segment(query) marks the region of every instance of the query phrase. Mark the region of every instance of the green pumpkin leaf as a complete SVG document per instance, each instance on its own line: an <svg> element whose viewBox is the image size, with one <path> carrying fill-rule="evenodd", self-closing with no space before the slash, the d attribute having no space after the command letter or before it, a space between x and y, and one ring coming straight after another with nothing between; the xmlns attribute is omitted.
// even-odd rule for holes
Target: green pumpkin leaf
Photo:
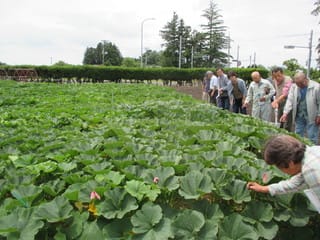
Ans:
<svg viewBox="0 0 320 240"><path fill-rule="evenodd" d="M214 203L209 203L209 201L205 200L199 200L201 201L197 201L192 205L192 209L196 210L200 212L204 215L206 219L214 220L218 221L219 219L223 219L224 215L218 204Z"/></svg>
<svg viewBox="0 0 320 240"><path fill-rule="evenodd" d="M56 196L65 189L65 182L62 180L57 179L53 181L48 181L48 182L42 185L42 188L45 193L50 195L51 196L55 197Z"/></svg>
<svg viewBox="0 0 320 240"><path fill-rule="evenodd" d="M144 233L148 231L154 227L155 225L159 223L163 216L161 207L152 203L148 202L142 206L141 210L137 211L131 218L131 222L134 227L132 232L139 233Z"/></svg>
<svg viewBox="0 0 320 240"><path fill-rule="evenodd" d="M128 239L128 236L125 236L131 234L132 229L132 225L129 218L123 218L121 219L115 219L110 223L106 225L103 229L103 233L107 240L108 239Z"/></svg>
<svg viewBox="0 0 320 240"><path fill-rule="evenodd" d="M218 228L219 222L215 220L217 219L212 219L210 220L206 220L204 225L199 233L199 239L204 240L213 240L217 239Z"/></svg>
<svg viewBox="0 0 320 240"><path fill-rule="evenodd" d="M220 193L223 199L228 200L232 200L237 203L249 202L251 199L250 193L247 189L246 186L246 182L242 181L237 179L228 185L223 188L222 189Z"/></svg>
<svg viewBox="0 0 320 240"><path fill-rule="evenodd" d="M74 169L77 168L77 164L74 162L62 162L58 164L58 168L64 172L69 172Z"/></svg>
<svg viewBox="0 0 320 240"><path fill-rule="evenodd" d="M54 236L54 240L67 240L66 235L58 230L58 231Z"/></svg>
<svg viewBox="0 0 320 240"><path fill-rule="evenodd" d="M314 212L310 211L308 208L308 202L307 198L303 195L298 193L295 193L291 201L291 210L292 208L291 215L290 224L296 227L302 227L308 224L310 216L314 214Z"/></svg>
<svg viewBox="0 0 320 240"><path fill-rule="evenodd" d="M233 181L234 177L233 175L229 174L228 173L226 169L214 168L207 168L203 170L203 174L208 175L211 179L215 187L218 189L224 186L225 186L232 181Z"/></svg>
<svg viewBox="0 0 320 240"><path fill-rule="evenodd" d="M215 151L206 151L208 152L204 152L199 155L203 158L203 159L207 161L211 161L214 165L214 161L219 157L222 157L223 155L222 153Z"/></svg>
<svg viewBox="0 0 320 240"><path fill-rule="evenodd" d="M22 239L29 240L34 240L35 236L44 225L42 221L34 217L34 210L31 208L25 209L27 208L17 208L9 215L0 217L0 235L7 236L7 239L18 240Z"/></svg>
<svg viewBox="0 0 320 240"><path fill-rule="evenodd" d="M241 124L242 125L238 125L232 126L231 130L233 133L233 134L242 138L244 138L249 136L253 134L254 134L255 130L255 128L254 127Z"/></svg>
<svg viewBox="0 0 320 240"><path fill-rule="evenodd" d="M270 240L274 239L277 234L277 233L279 229L278 225L274 222L273 221L269 222L264 222L262 223L258 222L257 225L256 229L259 236L264 238L265 239Z"/></svg>
<svg viewBox="0 0 320 240"><path fill-rule="evenodd" d="M61 196L60 196L58 197L57 197L51 201L43 204L39 206L36 216L41 219L45 219L47 221L51 223L58 222L68 219L72 216L71 212L74 208L72 207L67 199Z"/></svg>
<svg viewBox="0 0 320 240"><path fill-rule="evenodd" d="M132 196L137 198L140 202L142 200L144 196L148 197L151 201L155 201L155 200L160 193L161 193L160 189L156 188L151 188L151 186L149 185L145 185L145 183L140 181L134 180L132 180L127 182L125 188L128 193Z"/></svg>
<svg viewBox="0 0 320 240"><path fill-rule="evenodd" d="M119 173L120 172L111 171L106 174L105 175L105 180L109 182L111 182L115 185L118 186L122 181L125 177L126 176Z"/></svg>
<svg viewBox="0 0 320 240"><path fill-rule="evenodd" d="M215 138L214 135L215 135L213 131L211 130L200 130L196 136L198 140L200 140L202 142L208 142L213 141L211 140Z"/></svg>
<svg viewBox="0 0 320 240"><path fill-rule="evenodd" d="M42 191L42 190L40 187L32 185L19 185L19 186L11 191L12 196L13 196L25 207L30 207L32 202Z"/></svg>
<svg viewBox="0 0 320 240"><path fill-rule="evenodd" d="M81 235L79 238L79 240L99 239L105 239L105 238L102 231L99 227L96 221L92 221L94 222L85 222L82 234Z"/></svg>
<svg viewBox="0 0 320 240"><path fill-rule="evenodd" d="M89 211L88 213L87 211L82 213L78 212L73 212L72 215L72 220L71 224L66 225L65 227L61 228L61 232L65 233L65 234L67 237L67 239L76 239L79 237L83 230L84 224L88 219L89 215Z"/></svg>
<svg viewBox="0 0 320 240"><path fill-rule="evenodd" d="M205 224L205 219L202 213L192 210L183 210L176 218L173 222L172 224L173 230L174 233L177 238L189 239L193 239L199 233L201 229Z"/></svg>
<svg viewBox="0 0 320 240"><path fill-rule="evenodd" d="M159 187L164 188L165 188L171 191L176 190L179 186L178 177L175 176L175 173L174 168L170 167L159 167L155 169L150 169L144 172L142 175L146 182L153 183L154 178L157 177L159 180L157 184Z"/></svg>
<svg viewBox="0 0 320 240"><path fill-rule="evenodd" d="M254 227L244 223L242 216L236 213L233 213L224 219L219 228L219 235L218 239L225 240L241 240L254 239L258 239L259 237Z"/></svg>
<svg viewBox="0 0 320 240"><path fill-rule="evenodd" d="M222 152L224 156L237 156L241 153L241 149L240 147L236 145L231 143L232 142L221 142L221 141L216 144L216 149L220 152Z"/></svg>
<svg viewBox="0 0 320 240"><path fill-rule="evenodd" d="M245 208L242 215L244 216L244 220L249 222L249 223L253 224L257 222L269 222L272 220L273 216L273 212L272 207L270 204L259 201L253 201L247 204Z"/></svg>
<svg viewBox="0 0 320 240"><path fill-rule="evenodd" d="M205 175L198 171L191 171L181 178L181 182L179 192L180 195L186 199L197 199L204 193L208 193L212 191L213 186L211 180L209 176Z"/></svg>
<svg viewBox="0 0 320 240"><path fill-rule="evenodd" d="M115 189L108 191L105 193L105 197L106 197L104 201L98 203L96 206L99 214L103 215L105 218L110 219L119 218L119 219L123 218L125 214L138 208L139 207L137 203L136 199L131 196L123 189L119 188L115 188Z"/></svg>
<svg viewBox="0 0 320 240"><path fill-rule="evenodd" d="M173 235L171 228L171 220L167 218L162 218L160 222L152 229L142 234L137 234L133 236L133 239L136 240L147 240L151 239L164 240L170 239L174 236Z"/></svg>
<svg viewBox="0 0 320 240"><path fill-rule="evenodd" d="M274 212L274 219L277 221L283 221L285 222L289 220L291 216L290 211L289 209L275 209Z"/></svg>
<svg viewBox="0 0 320 240"><path fill-rule="evenodd" d="M26 169L30 170L33 174L39 174L42 170L45 173L50 173L56 170L57 168L57 163L52 161L45 161L47 162L42 162L38 164L26 166Z"/></svg>
<svg viewBox="0 0 320 240"><path fill-rule="evenodd" d="M141 210L138 210L131 218L131 222L133 226L134 239L157 239L164 240L173 237L171 229L171 222L168 218L163 218L163 215L161 207L152 203L148 202L142 206Z"/></svg>

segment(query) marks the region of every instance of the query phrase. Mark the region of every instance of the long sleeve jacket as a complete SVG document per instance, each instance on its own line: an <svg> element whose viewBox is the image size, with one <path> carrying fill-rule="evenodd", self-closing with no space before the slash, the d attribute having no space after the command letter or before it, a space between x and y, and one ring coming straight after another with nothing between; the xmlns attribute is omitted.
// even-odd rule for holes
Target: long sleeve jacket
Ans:
<svg viewBox="0 0 320 240"><path fill-rule="evenodd" d="M308 119L309 123L314 123L315 120L317 116L320 116L320 86L317 82L310 80L309 80L307 89L306 98L307 107ZM295 84L293 84L290 89L289 93L284 109L284 113L286 114L290 113L291 110L293 114L293 123L295 120L296 115L298 109L297 109L300 97L300 88Z"/></svg>

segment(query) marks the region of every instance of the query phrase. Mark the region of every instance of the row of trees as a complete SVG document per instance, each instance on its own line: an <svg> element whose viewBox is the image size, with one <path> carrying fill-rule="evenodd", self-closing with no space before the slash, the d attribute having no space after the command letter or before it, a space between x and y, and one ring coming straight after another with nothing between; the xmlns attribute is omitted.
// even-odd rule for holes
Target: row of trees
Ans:
<svg viewBox="0 0 320 240"><path fill-rule="evenodd" d="M229 47L230 39L226 35L226 26L223 25L223 21L216 4L211 0L209 7L203 11L203 16L206 20L205 24L201 25L201 31L193 30L190 26L186 25L183 19L179 18L178 14L174 11L171 21L169 21L159 33L164 41L163 45L164 50L159 52L148 50L143 54L143 62L152 65L167 67L176 67L180 66L185 68L192 67L215 67L227 65L231 56L223 51ZM110 42L104 41L98 43L96 47L88 47L85 52L83 64L101 64L115 66L123 65L131 67L138 66L141 59L123 58L117 46Z"/></svg>
<svg viewBox="0 0 320 240"><path fill-rule="evenodd" d="M230 40L226 35L226 26L223 25L223 21L216 4L211 1L209 8L204 10L203 16L206 20L206 24L201 25L202 31L192 30L190 26L185 25L184 20L179 18L175 12L171 21L166 24L164 28L160 33L164 41L165 50L163 51L164 66L177 66L188 67L192 66L197 67L202 67L225 66L229 61L230 56L223 51L229 47Z"/></svg>

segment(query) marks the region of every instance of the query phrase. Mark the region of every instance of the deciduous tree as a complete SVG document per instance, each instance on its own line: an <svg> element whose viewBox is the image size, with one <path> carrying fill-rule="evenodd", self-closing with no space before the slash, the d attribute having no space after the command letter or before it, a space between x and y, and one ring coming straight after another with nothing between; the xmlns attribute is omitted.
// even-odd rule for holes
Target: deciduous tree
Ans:
<svg viewBox="0 0 320 240"><path fill-rule="evenodd" d="M293 58L290 59L283 62L283 65L286 66L287 70L293 72L295 72L297 70L303 70L304 68L299 64L297 59Z"/></svg>
<svg viewBox="0 0 320 240"><path fill-rule="evenodd" d="M116 45L111 42L107 41L103 41L98 43L96 48L90 47L87 48L85 52L84 57L83 64L93 64L93 65L97 64L101 64L115 66L120 66L123 58L119 49Z"/></svg>

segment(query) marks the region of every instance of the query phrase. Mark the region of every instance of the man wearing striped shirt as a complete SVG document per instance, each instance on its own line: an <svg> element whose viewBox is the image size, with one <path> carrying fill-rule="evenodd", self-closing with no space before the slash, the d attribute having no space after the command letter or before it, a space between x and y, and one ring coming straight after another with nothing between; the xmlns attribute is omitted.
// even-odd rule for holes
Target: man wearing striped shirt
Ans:
<svg viewBox="0 0 320 240"><path fill-rule="evenodd" d="M284 194L298 191L304 189L308 189L307 191L312 194L313 198L312 200L309 194L307 195L312 203L316 205L320 203L320 146L314 146L310 147L305 145L293 137L286 135L278 135L271 138L266 144L264 154L264 158L267 164L276 166L283 172L292 176L290 179L282 181L278 183L264 186L254 182L249 182L247 185L248 189L258 192L267 193L274 195ZM315 206L319 212L320 206Z"/></svg>

